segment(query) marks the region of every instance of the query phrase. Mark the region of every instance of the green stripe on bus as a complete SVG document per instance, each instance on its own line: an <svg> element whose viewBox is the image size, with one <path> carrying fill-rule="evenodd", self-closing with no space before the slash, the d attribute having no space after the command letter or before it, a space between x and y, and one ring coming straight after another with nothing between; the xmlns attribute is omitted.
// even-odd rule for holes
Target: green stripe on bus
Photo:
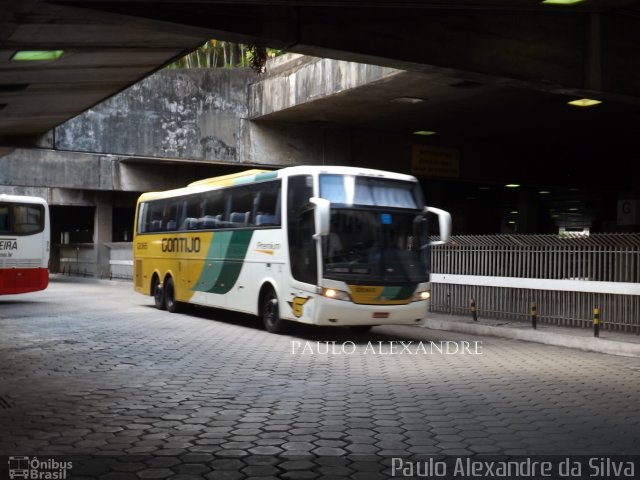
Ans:
<svg viewBox="0 0 640 480"><path fill-rule="evenodd" d="M255 181L261 181L266 180L273 179L277 178L278 174L277 171L271 171L269 172L264 172L256 175L255 177Z"/></svg>
<svg viewBox="0 0 640 480"><path fill-rule="evenodd" d="M215 232L213 236L202 271L194 290L211 293L222 294L228 293L234 286L239 276L253 232L252 230L240 230L236 231Z"/></svg>
<svg viewBox="0 0 640 480"><path fill-rule="evenodd" d="M252 183L277 178L277 171L270 171L244 177L241 177L233 181L233 185L240 185Z"/></svg>
<svg viewBox="0 0 640 480"><path fill-rule="evenodd" d="M401 300L406 299L412 296L415 290L416 286L414 285L405 285L403 286L385 286L380 295L376 300L380 300L383 298L387 300Z"/></svg>

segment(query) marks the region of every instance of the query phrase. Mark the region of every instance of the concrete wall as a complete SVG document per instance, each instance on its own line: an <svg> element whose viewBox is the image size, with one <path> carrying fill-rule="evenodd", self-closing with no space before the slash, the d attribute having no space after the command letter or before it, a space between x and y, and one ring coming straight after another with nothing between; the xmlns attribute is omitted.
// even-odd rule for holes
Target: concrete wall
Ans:
<svg viewBox="0 0 640 480"><path fill-rule="evenodd" d="M401 70L373 65L289 54L284 56L273 63L273 71L270 64L270 75L258 82L254 82L250 87L250 107L249 116L254 119L267 116L275 112L281 112L289 108L333 96L348 90L364 86L402 73Z"/></svg>
<svg viewBox="0 0 640 480"><path fill-rule="evenodd" d="M185 165L129 162L127 158L118 156L36 149L17 149L0 158L0 193L41 196L54 205L95 205L91 192L100 191L116 191L139 192L168 189L183 186L197 178L212 175L198 165L190 164Z"/></svg>
<svg viewBox="0 0 640 480"><path fill-rule="evenodd" d="M56 149L111 154L193 159L234 162L238 161L238 145L241 119L247 117L247 84L256 78L252 70L197 69L193 70L162 70L57 128L55 132L55 145Z"/></svg>
<svg viewBox="0 0 640 480"><path fill-rule="evenodd" d="M397 160L376 147L395 135L378 132L363 132L322 122L294 123L261 120L273 113L327 97L399 74L399 70L369 65L328 60L289 54L270 61L268 76L259 77L250 70L204 69L182 70L163 70L57 128L55 132L56 149L121 156L183 159L239 165L244 164L277 167L306 164L331 164L348 165L365 158L363 165L384 167ZM126 168L116 162L109 166L101 162L102 172L111 167L111 188L118 190L141 190L158 189L167 173L144 164L127 163ZM354 151L354 146L364 146L362 152ZM358 140L364 136L371 137L369 142ZM410 151L407 138L403 151ZM397 139L391 142L396 148Z"/></svg>

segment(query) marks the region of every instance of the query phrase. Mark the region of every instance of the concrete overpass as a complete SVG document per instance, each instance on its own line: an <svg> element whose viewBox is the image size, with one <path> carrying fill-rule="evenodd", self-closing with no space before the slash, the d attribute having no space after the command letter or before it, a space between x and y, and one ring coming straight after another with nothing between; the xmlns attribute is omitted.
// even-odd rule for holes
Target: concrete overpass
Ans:
<svg viewBox="0 0 640 480"><path fill-rule="evenodd" d="M471 140L478 138L567 145L587 138L601 146L627 144L637 119L640 93L640 50L640 2L627 0L590 0L567 6L544 4L537 0L463 0L452 2L437 0L380 1L248 0L238 1L204 0L185 2L166 0L7 0L0 7L0 144L6 148L15 145L37 145L41 136L59 124L116 93L211 38L262 44L304 54L375 64L435 75L430 85L398 93L429 100L409 113L385 106L383 116L377 103L360 112L356 120L340 116L339 121L394 131L415 131L428 127L450 137ZM566 108L565 99L591 96L605 101L594 114L579 114ZM14 60L16 51L63 50L61 58L42 62ZM322 115L306 113L306 118L316 119Z"/></svg>

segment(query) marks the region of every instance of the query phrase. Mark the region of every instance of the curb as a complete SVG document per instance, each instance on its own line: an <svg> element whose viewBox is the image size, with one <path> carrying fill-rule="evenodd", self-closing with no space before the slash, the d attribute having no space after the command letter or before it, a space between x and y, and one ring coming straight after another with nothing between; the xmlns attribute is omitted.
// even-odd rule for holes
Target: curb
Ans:
<svg viewBox="0 0 640 480"><path fill-rule="evenodd" d="M591 337L573 336L549 332L544 332L536 330L523 330L485 325L476 325L453 321L427 318L422 325L425 328L463 333L482 335L520 340L593 352L614 355L632 357L640 357L640 344L617 341Z"/></svg>

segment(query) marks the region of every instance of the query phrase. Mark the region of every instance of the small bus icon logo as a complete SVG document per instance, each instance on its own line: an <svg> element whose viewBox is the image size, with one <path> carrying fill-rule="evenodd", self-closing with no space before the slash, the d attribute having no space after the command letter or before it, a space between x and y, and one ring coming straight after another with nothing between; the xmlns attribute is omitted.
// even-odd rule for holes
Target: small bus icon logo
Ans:
<svg viewBox="0 0 640 480"><path fill-rule="evenodd" d="M9 475L10 479L19 478L29 478L29 457L25 456L10 456L8 460Z"/></svg>

